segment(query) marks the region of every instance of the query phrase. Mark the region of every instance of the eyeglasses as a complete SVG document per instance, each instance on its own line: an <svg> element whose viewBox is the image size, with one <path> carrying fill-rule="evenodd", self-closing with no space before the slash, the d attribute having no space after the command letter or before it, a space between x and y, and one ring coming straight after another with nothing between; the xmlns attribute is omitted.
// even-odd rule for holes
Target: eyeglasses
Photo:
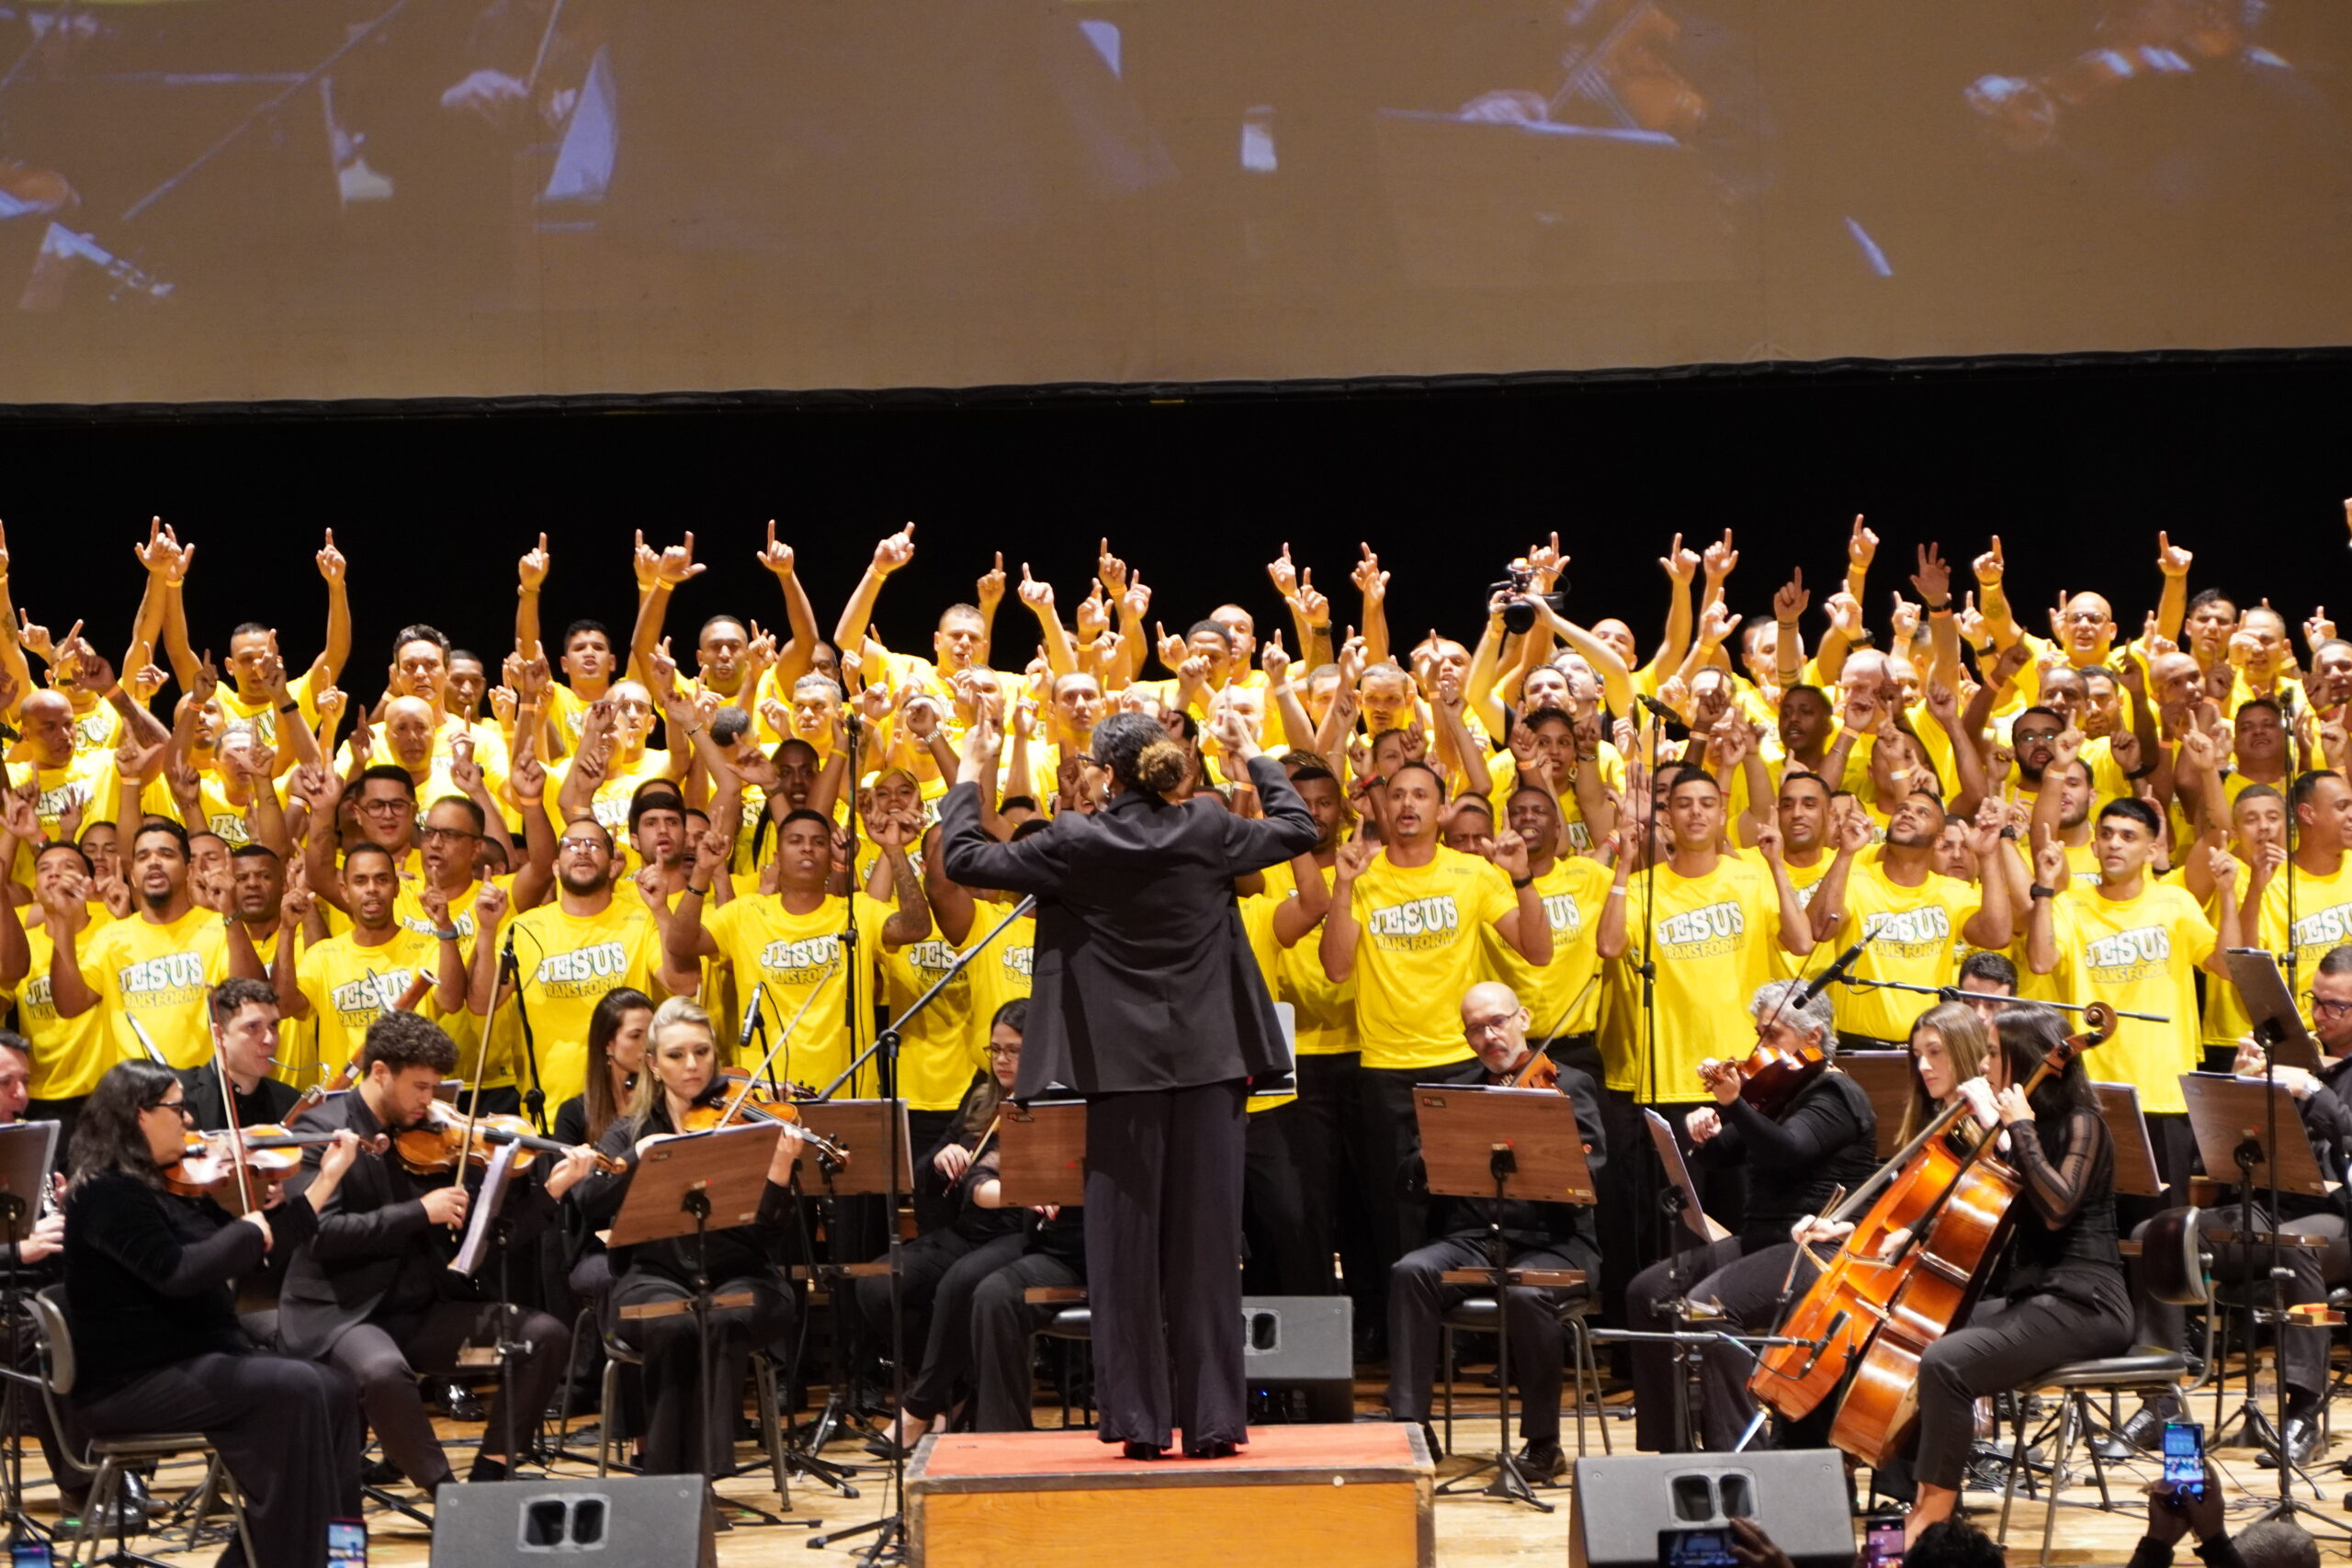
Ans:
<svg viewBox="0 0 2352 1568"><path fill-rule="evenodd" d="M2319 998L2313 993L2306 991L2302 996L2314 1016L2339 1017L2352 1010L2352 1000L2337 1000Z"/></svg>
<svg viewBox="0 0 2352 1568"><path fill-rule="evenodd" d="M184 1100L180 1101L162 1102L148 1109L174 1112L183 1124L192 1126L196 1121L196 1112Z"/></svg>
<svg viewBox="0 0 2352 1568"><path fill-rule="evenodd" d="M603 840L571 839L560 840L558 846L560 851L567 852L604 852L606 847Z"/></svg>
<svg viewBox="0 0 2352 1568"><path fill-rule="evenodd" d="M434 827L426 827L420 830L420 839L426 842L440 840L476 840L483 836L468 830Z"/></svg>
<svg viewBox="0 0 2352 1568"><path fill-rule="evenodd" d="M1016 1044L1009 1046L991 1044L988 1047L988 1054L992 1057L1016 1057L1021 1055L1022 1047Z"/></svg>
<svg viewBox="0 0 2352 1568"><path fill-rule="evenodd" d="M405 810L413 812L413 803L396 799L363 799L356 803L356 809L362 812L379 814L391 814Z"/></svg>

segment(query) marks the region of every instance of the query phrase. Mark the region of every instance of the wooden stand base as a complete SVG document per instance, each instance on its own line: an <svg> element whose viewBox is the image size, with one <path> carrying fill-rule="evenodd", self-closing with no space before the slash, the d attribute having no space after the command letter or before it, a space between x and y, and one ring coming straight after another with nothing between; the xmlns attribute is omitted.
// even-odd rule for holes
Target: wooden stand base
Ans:
<svg viewBox="0 0 2352 1568"><path fill-rule="evenodd" d="M907 1471L908 1539L911 1568L1094 1568L1114 1558L1125 1568L1230 1568L1235 1562L1312 1562L1343 1541L1351 1568L1430 1568L1434 1562L1433 1467L1419 1428L1408 1423L1254 1427L1242 1452L1224 1460L1133 1461L1087 1430L1000 1434L957 1434L924 1438Z"/></svg>

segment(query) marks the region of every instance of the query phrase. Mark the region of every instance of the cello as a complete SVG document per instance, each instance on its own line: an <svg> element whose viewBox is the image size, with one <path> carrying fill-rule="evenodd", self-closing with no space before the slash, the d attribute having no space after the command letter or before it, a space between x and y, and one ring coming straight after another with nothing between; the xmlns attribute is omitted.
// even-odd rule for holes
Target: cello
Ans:
<svg viewBox="0 0 2352 1568"><path fill-rule="evenodd" d="M1984 1265L1997 1256L2008 1233L2010 1208L2021 1187L2018 1174L1989 1155L1995 1129L1977 1129L1963 1151L1944 1136L1968 1108L1958 1096L1829 1219L1854 1221L1854 1229L1780 1325L1778 1337L1804 1343L1770 1348L1760 1359L1748 1387L1759 1402L1791 1420L1811 1414L1855 1371L1832 1427L1830 1444L1875 1468L1900 1447L1915 1421L1918 1360L1927 1347L1956 1325L1980 1292ZM2115 1029L2115 1016L2105 1003L2086 1010L2086 1031L2061 1040L2021 1088L2028 1096L2082 1051L2105 1042ZM1893 1258L1880 1257L1887 1240L1900 1231L1909 1238Z"/></svg>

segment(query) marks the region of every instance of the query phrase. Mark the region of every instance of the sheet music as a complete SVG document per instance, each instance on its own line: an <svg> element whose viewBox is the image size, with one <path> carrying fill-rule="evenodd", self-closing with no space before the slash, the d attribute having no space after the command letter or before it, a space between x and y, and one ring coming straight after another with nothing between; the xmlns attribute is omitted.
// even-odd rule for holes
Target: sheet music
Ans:
<svg viewBox="0 0 2352 1568"><path fill-rule="evenodd" d="M503 1201L504 1190L518 1146L510 1143L499 1145L492 1154L485 1179L470 1207L468 1229L458 1256L450 1267L454 1271L470 1277L476 1273L489 1248L492 1226Z"/></svg>

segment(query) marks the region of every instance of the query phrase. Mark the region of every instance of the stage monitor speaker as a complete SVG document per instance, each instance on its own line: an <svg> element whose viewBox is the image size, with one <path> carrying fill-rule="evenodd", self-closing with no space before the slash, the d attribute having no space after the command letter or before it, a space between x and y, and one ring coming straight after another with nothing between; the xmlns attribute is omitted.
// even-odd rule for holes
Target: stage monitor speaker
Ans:
<svg viewBox="0 0 2352 1568"><path fill-rule="evenodd" d="M1661 1550L1661 1531L1724 1531L1733 1518L1751 1519L1798 1568L1850 1568L1858 1552L1841 1455L1824 1450L1583 1458L1575 1461L1570 1568L1656 1568L1674 1554Z"/></svg>
<svg viewBox="0 0 2352 1568"><path fill-rule="evenodd" d="M1270 1296L1244 1298L1244 1372L1250 1397L1250 1417L1256 1424L1345 1423L1353 1420L1353 1360L1351 1303L1347 1296Z"/></svg>
<svg viewBox="0 0 2352 1568"><path fill-rule="evenodd" d="M713 1524L700 1476L615 1476L460 1484L443 1488L437 1504L430 1561L433 1568L553 1568L569 1563L629 1568L641 1564L716 1564Z"/></svg>

